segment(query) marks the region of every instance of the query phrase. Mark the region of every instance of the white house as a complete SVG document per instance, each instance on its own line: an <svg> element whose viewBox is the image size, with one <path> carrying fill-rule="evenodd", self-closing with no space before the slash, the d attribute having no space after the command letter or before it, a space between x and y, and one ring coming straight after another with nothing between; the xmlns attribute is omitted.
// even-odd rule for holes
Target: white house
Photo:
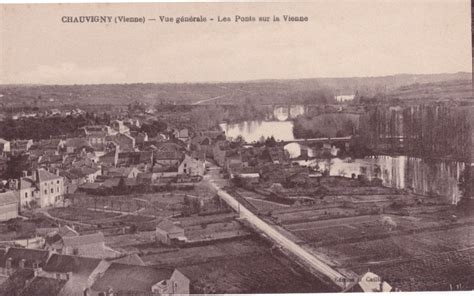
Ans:
<svg viewBox="0 0 474 296"><path fill-rule="evenodd" d="M25 171L23 176L19 181L19 187L20 207L27 207L36 203L37 206L42 207L53 206L57 203L62 201L64 196L64 178L55 174L53 174L43 169L37 169L31 173Z"/></svg>
<svg viewBox="0 0 474 296"><path fill-rule="evenodd" d="M10 141L5 140L0 138L0 152L4 153L12 151L11 150L11 146Z"/></svg>
<svg viewBox="0 0 474 296"><path fill-rule="evenodd" d="M186 174L192 176L203 176L205 171L205 165L204 161L192 157L188 155L185 155L185 157L178 167L178 174Z"/></svg>

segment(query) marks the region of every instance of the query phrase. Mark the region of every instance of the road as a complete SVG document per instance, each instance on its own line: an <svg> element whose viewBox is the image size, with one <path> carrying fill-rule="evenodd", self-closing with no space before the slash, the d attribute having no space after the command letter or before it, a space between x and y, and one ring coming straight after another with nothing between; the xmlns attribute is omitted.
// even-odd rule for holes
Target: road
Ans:
<svg viewBox="0 0 474 296"><path fill-rule="evenodd" d="M220 99L227 96L228 95L221 95L219 96L218 96L211 98L198 101L192 104L193 105L197 105L208 102Z"/></svg>
<svg viewBox="0 0 474 296"><path fill-rule="evenodd" d="M226 180L222 179L219 175L218 171L220 168L213 165L210 166L209 174L205 176L205 179L213 189L217 191L218 196L222 199L235 210L240 213L240 217L245 219L255 227L270 238L280 246L289 251L323 275L343 290L346 288L343 280L346 277L329 266L276 230L271 226L250 211L237 201L233 196L221 189L226 184Z"/></svg>

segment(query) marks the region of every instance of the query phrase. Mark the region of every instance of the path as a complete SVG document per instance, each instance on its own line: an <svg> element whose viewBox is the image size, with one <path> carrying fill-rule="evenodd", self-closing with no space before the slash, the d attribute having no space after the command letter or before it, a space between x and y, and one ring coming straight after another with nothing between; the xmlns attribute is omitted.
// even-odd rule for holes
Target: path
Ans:
<svg viewBox="0 0 474 296"><path fill-rule="evenodd" d="M211 187L217 191L218 196L224 200L227 204L239 213L241 218L244 218L255 227L270 238L281 247L287 250L310 266L320 274L343 290L347 288L344 280L346 277L325 263L279 232L272 227L238 202L235 198L222 189L227 181L221 178L218 173L219 168L214 166L210 168L210 174L206 175L206 180Z"/></svg>

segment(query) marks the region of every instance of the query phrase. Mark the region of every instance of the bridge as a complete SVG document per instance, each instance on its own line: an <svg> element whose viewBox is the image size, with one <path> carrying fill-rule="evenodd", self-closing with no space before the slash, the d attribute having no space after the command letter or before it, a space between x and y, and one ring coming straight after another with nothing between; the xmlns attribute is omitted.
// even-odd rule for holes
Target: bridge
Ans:
<svg viewBox="0 0 474 296"><path fill-rule="evenodd" d="M344 137L329 137L313 138L303 139L283 140L277 141L278 146L279 145L284 145L282 146L292 143L300 143L306 145L308 145L318 143L328 143L332 144L337 143L348 143L352 140L352 136L346 136ZM256 145L259 143L254 142L253 143L249 143L246 145Z"/></svg>

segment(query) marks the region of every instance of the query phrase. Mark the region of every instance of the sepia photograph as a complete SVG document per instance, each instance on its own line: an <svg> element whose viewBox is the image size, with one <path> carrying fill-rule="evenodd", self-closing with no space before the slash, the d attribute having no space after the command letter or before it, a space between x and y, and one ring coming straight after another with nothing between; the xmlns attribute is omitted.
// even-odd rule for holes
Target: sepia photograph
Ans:
<svg viewBox="0 0 474 296"><path fill-rule="evenodd" d="M0 4L0 296L130 296L216 294L286 294L422 292L440 292L453 296L474 291L474 102L472 72L472 5L470 0L317 0L294 2L85 3Z"/></svg>

